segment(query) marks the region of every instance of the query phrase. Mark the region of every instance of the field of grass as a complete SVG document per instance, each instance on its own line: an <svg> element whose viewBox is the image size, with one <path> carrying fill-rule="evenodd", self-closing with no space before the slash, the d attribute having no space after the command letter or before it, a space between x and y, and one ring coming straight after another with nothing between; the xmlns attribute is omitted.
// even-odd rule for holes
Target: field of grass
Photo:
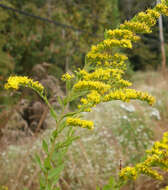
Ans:
<svg viewBox="0 0 168 190"><path fill-rule="evenodd" d="M143 159L144 154L146 149L150 147L154 141L160 139L163 133L167 130L168 116L168 90L167 79L165 78L158 72L151 71L144 73L140 72L134 73L131 80L134 82L134 88L140 90L149 92L156 97L156 101L155 105L151 107L145 103L138 101L132 101L129 103L124 103L120 101L116 101L99 105L90 113L83 113L84 117L93 120L95 123L95 129L91 131L84 129L79 129L78 132L80 139L73 143L73 144L69 150L66 161L66 166L59 182L59 184L62 190L96 190L96 187L106 184L110 176L117 176L120 168L129 165L133 165ZM33 161L34 153L41 152L41 140L44 136L47 140L48 134L54 129L54 123L50 116L47 117L47 129L40 133L34 135L17 127L19 124L19 117L15 114L7 126L3 131L4 134L0 141L1 150L0 151L0 186L6 186L11 190L38 190L37 181L39 169ZM124 188L128 190L156 190L166 185L166 181L161 183L144 177Z"/></svg>

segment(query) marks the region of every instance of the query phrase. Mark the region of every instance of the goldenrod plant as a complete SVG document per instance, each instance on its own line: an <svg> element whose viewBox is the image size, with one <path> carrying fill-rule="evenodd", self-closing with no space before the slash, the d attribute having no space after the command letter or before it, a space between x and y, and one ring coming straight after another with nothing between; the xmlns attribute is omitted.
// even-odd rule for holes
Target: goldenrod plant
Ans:
<svg viewBox="0 0 168 190"><path fill-rule="evenodd" d="M156 141L152 147L152 148L146 151L146 152L145 160L144 161L137 164L133 167L126 167L122 169L119 175L119 183L117 184L124 184L128 182L130 180L135 180L142 174L153 178L154 179L159 180L163 180L163 175L161 174L161 170L159 173L158 168L159 168L163 171L168 171L168 132L165 132L161 141Z"/></svg>
<svg viewBox="0 0 168 190"><path fill-rule="evenodd" d="M155 167L159 167L163 170L168 171L168 158L167 160L168 154L168 132L165 132L161 141L156 141L151 149L146 151L146 159L142 162L135 165L135 167L126 167L121 170L120 174L120 178L123 180L133 179L136 180L138 176L138 175L143 174L159 180L163 180L163 176L157 171L152 168Z"/></svg>
<svg viewBox="0 0 168 190"><path fill-rule="evenodd" d="M163 0L152 9L148 9L146 12L141 12L130 21L126 21L117 28L117 29L105 31L105 37L104 41L92 46L90 51L87 54L85 58L85 65L83 69L79 69L72 74L67 73L62 76L62 80L66 83L66 89L67 95L63 98L57 98L61 106L61 112L57 113L47 99L47 93L42 85L38 82L24 76L10 76L5 86L6 89L12 88L12 89L17 90L21 87L27 87L32 89L39 94L39 95L49 107L52 115L56 121L56 125L50 137L49 143L43 140L42 147L45 156L43 160L40 156L36 155L36 161L39 165L41 169L39 182L41 190L58 190L57 182L58 182L60 174L64 167L64 159L69 146L79 137L75 137L75 131L80 127L92 130L94 129L94 122L82 119L82 112L89 112L98 104L102 102L108 102L114 100L120 100L126 102L136 99L146 101L149 105L153 105L155 101L155 98L146 92L142 92L131 88L131 82L123 79L124 74L127 68L126 66L128 57L122 52L122 48L132 48L134 43L140 40L140 38L137 34L152 33L151 27L155 25L158 19L161 14L168 15L168 0ZM149 151L150 156L147 160L133 168L129 167L123 169L120 174L120 178L124 181L130 178L136 179L139 173L144 173L158 179L162 178L157 172L152 170L151 166L160 163L164 169L168 161L164 162L167 155L167 150L165 143L167 143L167 135L165 135L163 142L154 144L155 148ZM66 112L68 104L75 100L81 101L75 111L67 113ZM59 138L62 132L66 133L65 139Z"/></svg>
<svg viewBox="0 0 168 190"><path fill-rule="evenodd" d="M105 186L104 186L103 190L109 190L111 189L118 190L125 184L126 184L132 180L133 181L135 181L140 175L144 175L152 178L158 180L163 180L164 178L162 173L161 175L161 171L168 171L168 132L165 132L161 141L156 141L152 147L152 148L146 151L146 153L145 158L143 162L138 163L133 167L128 166L120 170L118 181L113 178L110 179L109 184L108 184ZM166 190L168 187L168 186L163 189L160 190ZM161 170L159 173L158 168L162 169Z"/></svg>

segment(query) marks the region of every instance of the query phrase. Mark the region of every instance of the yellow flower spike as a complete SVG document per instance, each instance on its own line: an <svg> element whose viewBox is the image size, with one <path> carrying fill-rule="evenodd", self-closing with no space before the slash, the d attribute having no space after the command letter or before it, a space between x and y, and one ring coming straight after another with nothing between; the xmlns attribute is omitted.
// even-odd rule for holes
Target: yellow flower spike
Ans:
<svg viewBox="0 0 168 190"><path fill-rule="evenodd" d="M135 42L139 40L140 38L140 37L135 35L134 33L129 30L116 29L114 30L107 30L106 33L107 37L111 39L114 38L119 40L124 39L130 40Z"/></svg>
<svg viewBox="0 0 168 190"><path fill-rule="evenodd" d="M97 69L94 72L90 73L89 73L84 70L81 70L78 72L82 75L84 80L100 81L107 81L111 79L112 78L117 79L115 80L119 80L121 78L121 74L123 74L123 71L120 69L112 69L108 68L106 69L101 67Z"/></svg>
<svg viewBox="0 0 168 190"><path fill-rule="evenodd" d="M153 105L155 101L154 97L148 94L143 92L137 91L134 89L120 89L109 93L110 94L105 95L104 99L104 103L105 102L113 100L117 100L128 101L132 99L137 99L141 100L146 101L151 105Z"/></svg>
<svg viewBox="0 0 168 190"><path fill-rule="evenodd" d="M128 60L128 57L125 55L121 53L116 53L113 55L111 55L107 53L94 53L91 51L87 54L87 58L89 61L89 63L93 63L95 65L96 62L97 64L97 66L104 66L102 65L109 67L118 68L118 69L120 68L124 70L125 70L125 61Z"/></svg>
<svg viewBox="0 0 168 190"><path fill-rule="evenodd" d="M99 104L101 100L101 96L100 95L97 91L93 90L94 91L90 91L92 92L88 94L87 97L88 101L92 103L93 104Z"/></svg>
<svg viewBox="0 0 168 190"><path fill-rule="evenodd" d="M85 96L87 97L85 98L81 98L80 102L82 103L79 105L78 106L79 109L81 109L82 107L83 111L88 112L90 112L92 107L94 107L101 102L101 96L97 91L93 90Z"/></svg>
<svg viewBox="0 0 168 190"><path fill-rule="evenodd" d="M61 80L64 81L68 81L74 78L75 77L72 73L72 75L68 73L66 73L62 75Z"/></svg>
<svg viewBox="0 0 168 190"><path fill-rule="evenodd" d="M168 16L168 6L164 5L166 4L160 3L158 4L157 4L155 8L157 12L158 11L160 13L166 15L164 16Z"/></svg>
<svg viewBox="0 0 168 190"><path fill-rule="evenodd" d="M121 29L127 29L133 32L138 33L150 33L152 32L149 26L143 22L141 23L137 21L125 21L123 25L122 23L120 26Z"/></svg>
<svg viewBox="0 0 168 190"><path fill-rule="evenodd" d="M34 81L31 79L25 76L10 76L7 81L7 82L4 86L5 89L14 88L12 89L18 90L20 86L25 87L33 88L40 93L43 93L44 92L44 88L38 81Z"/></svg>
<svg viewBox="0 0 168 190"><path fill-rule="evenodd" d="M118 40L114 39L107 39L103 41L103 44L104 48L111 48L117 46L117 47L130 48L131 50L132 46L131 40L125 39Z"/></svg>
<svg viewBox="0 0 168 190"><path fill-rule="evenodd" d="M161 0L161 3L167 6L168 6L168 0Z"/></svg>
<svg viewBox="0 0 168 190"><path fill-rule="evenodd" d="M128 87L132 86L132 83L128 81L123 79L118 79L120 80L116 82L120 85L118 86Z"/></svg>
<svg viewBox="0 0 168 190"><path fill-rule="evenodd" d="M160 175L156 170L152 170L149 166L144 164L145 163L139 163L138 165L137 163L135 167L138 173L144 174L158 180L163 180L163 176Z"/></svg>
<svg viewBox="0 0 168 190"><path fill-rule="evenodd" d="M150 10L146 11L146 13L142 12L138 13L138 15L133 18L139 21L139 22L144 23L149 26L151 27L155 25L159 16L160 16L159 12L155 11L156 10L151 10L151 11Z"/></svg>
<svg viewBox="0 0 168 190"><path fill-rule="evenodd" d="M79 119L81 118L76 118L68 117L66 121L67 125L70 126L78 126L83 128L87 128L92 130L94 127L94 125L92 121L85 120Z"/></svg>
<svg viewBox="0 0 168 190"><path fill-rule="evenodd" d="M121 179L127 180L131 179L136 180L136 179L138 175L138 174L135 168L131 167L126 167L122 169L119 175Z"/></svg>
<svg viewBox="0 0 168 190"><path fill-rule="evenodd" d="M85 98L81 98L80 102L85 105L87 105L89 103L87 99Z"/></svg>
<svg viewBox="0 0 168 190"><path fill-rule="evenodd" d="M159 171L154 170L155 167L159 168L159 167L163 170L167 172L168 170L168 132L165 132L161 141L156 141L152 147L151 149L146 151L146 159L142 162L135 165L135 167L127 167L122 169L119 175L120 175L120 178L126 180L126 181L130 179L130 177L129 172L134 170L136 171L138 175L143 174L151 177L158 180L163 180L163 176L162 175L157 172Z"/></svg>
<svg viewBox="0 0 168 190"><path fill-rule="evenodd" d="M102 94L103 94L110 90L111 86L102 82L96 81L88 81L82 80L75 84L73 88L78 91L85 90L83 89L88 90L96 90Z"/></svg>
<svg viewBox="0 0 168 190"><path fill-rule="evenodd" d="M146 12L146 13L151 15L153 18L158 19L160 17L160 13L157 11L152 9L148 9Z"/></svg>

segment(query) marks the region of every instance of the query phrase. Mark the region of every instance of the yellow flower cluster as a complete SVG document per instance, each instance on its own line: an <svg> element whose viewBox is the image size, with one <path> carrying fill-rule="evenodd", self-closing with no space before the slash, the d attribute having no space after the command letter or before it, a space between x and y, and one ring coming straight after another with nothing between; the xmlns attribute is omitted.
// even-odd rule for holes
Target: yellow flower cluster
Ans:
<svg viewBox="0 0 168 190"><path fill-rule="evenodd" d="M93 62L102 61L115 61L119 62L121 61L125 61L129 58L125 55L120 53L116 53L113 55L106 53L95 53L91 48L91 51L87 54L87 58L90 60L95 61Z"/></svg>
<svg viewBox="0 0 168 190"><path fill-rule="evenodd" d="M163 176L162 175L158 173L159 172L153 169L161 167L160 168L165 171L168 171L168 132L165 132L162 139L160 142L158 141L154 143L153 147L149 150L145 151L147 152L146 159L142 162L135 165L135 167L127 167L122 169L119 175L121 180L125 180L126 181L130 179L136 180L135 179L141 174L143 174L151 177L158 180L163 180Z"/></svg>
<svg viewBox="0 0 168 190"><path fill-rule="evenodd" d="M119 52L119 48L132 48L132 43L137 41L141 38L136 34L141 33L151 33L151 28L156 22L161 13L167 14L166 13L168 1L162 0L162 3L159 4L152 9L149 9L145 12L141 12L131 20L127 21L120 25L118 29L110 30L105 30L105 37L104 41L92 46L91 49L86 56L86 64L84 69L78 71L77 74L79 79L77 83L73 86L73 90L82 92L82 91L86 92L85 97L81 97L81 105L77 106L81 109L84 108L89 111L94 106L102 101L105 102L115 100L129 101L132 99L137 99L148 102L151 106L155 101L155 99L147 93L142 92L131 89L127 89L133 84L128 81L123 79L124 74L126 69L126 62L128 57L123 54ZM93 98L94 93L95 98ZM88 98L91 96L92 98Z"/></svg>
<svg viewBox="0 0 168 190"><path fill-rule="evenodd" d="M75 77L72 73L72 75L68 73L64 73L66 74L63 74L61 79L63 80L61 81L68 81Z"/></svg>
<svg viewBox="0 0 168 190"><path fill-rule="evenodd" d="M78 82L73 86L74 90L78 91L87 90L96 90L101 94L103 94L110 90L111 86L108 84L102 82L96 81L91 81L81 80Z"/></svg>
<svg viewBox="0 0 168 190"><path fill-rule="evenodd" d="M116 86L119 86L119 88L125 87L129 87L132 86L132 83L128 81L123 79L119 79L118 81L115 81Z"/></svg>
<svg viewBox="0 0 168 190"><path fill-rule="evenodd" d="M105 53L95 53L92 51L91 51L87 54L87 58L90 60L93 60L97 62L98 61L112 60L112 55Z"/></svg>
<svg viewBox="0 0 168 190"><path fill-rule="evenodd" d="M168 6L168 0L161 0L161 3L167 6Z"/></svg>
<svg viewBox="0 0 168 190"><path fill-rule="evenodd" d="M8 78L7 82L4 87L6 89L12 88L16 90L18 90L20 86L32 88L39 92L39 93L43 93L44 89L44 88L38 81L34 81L31 79L25 76L12 76Z"/></svg>
<svg viewBox="0 0 168 190"><path fill-rule="evenodd" d="M121 39L119 40L123 39L127 39L135 42L139 40L140 38L140 37L135 35L134 33L129 30L120 29L117 29L113 30L107 30L105 34L105 35L108 39L109 38Z"/></svg>
<svg viewBox="0 0 168 190"><path fill-rule="evenodd" d="M137 178L137 172L135 168L131 167L126 167L122 169L120 173L120 178L123 178L125 180L132 179L136 180Z"/></svg>
<svg viewBox="0 0 168 190"><path fill-rule="evenodd" d="M116 69L122 69L124 72L126 69L126 65L124 61L118 62L114 61L110 62L111 61L105 61L104 63L104 67L108 67ZM101 62L97 62L97 66L101 65Z"/></svg>
<svg viewBox="0 0 168 190"><path fill-rule="evenodd" d="M168 6L165 5L167 4L162 3L158 3L160 4L157 4L155 8L157 10L155 11L161 12L159 13L166 15L164 16L168 16Z"/></svg>
<svg viewBox="0 0 168 190"><path fill-rule="evenodd" d="M117 47L130 48L131 50L132 46L131 40L125 39L118 40L116 39L107 39L103 41L103 48L107 49L108 48L113 49L111 48Z"/></svg>
<svg viewBox="0 0 168 190"><path fill-rule="evenodd" d="M129 102L132 99L137 99L141 100L146 101L151 105L153 105L155 101L154 97L149 95L148 93L144 93L144 92L137 91L134 89L129 89L125 88L123 89L115 90L104 96L104 97L103 101L105 102L113 100L121 100L125 102Z"/></svg>
<svg viewBox="0 0 168 190"><path fill-rule="evenodd" d="M128 81L121 78L123 73L124 73L123 70L119 69L114 69L106 68L108 69L99 68L94 71L95 72L89 73L84 70L80 70L80 74L81 74L83 79L85 80L100 81L104 81L108 82L109 85L110 83L112 87L112 84L115 88L118 87L122 88L123 87L128 87L132 85L132 83Z"/></svg>
<svg viewBox="0 0 168 190"><path fill-rule="evenodd" d="M156 24L156 20L153 16L152 18L150 14L143 13L145 12L140 12L135 18L141 21L141 22L145 22L148 26L152 26ZM158 15L160 15L159 12Z"/></svg>
<svg viewBox="0 0 168 190"><path fill-rule="evenodd" d="M115 68L125 70L126 68L126 66L125 61L128 60L128 57L125 55L121 53L116 53L113 55L106 53L93 53L95 52L91 50L87 55L88 56L86 56L89 62L89 64L92 64L92 62L94 66L96 65L97 67L102 66L110 68Z"/></svg>
<svg viewBox="0 0 168 190"><path fill-rule="evenodd" d="M83 104L79 105L78 104L78 108L83 109L83 111L88 112L90 112L92 107L93 107L100 103L101 101L101 95L96 91L94 90L92 91L88 94L87 94L86 98L81 98L80 102Z"/></svg>
<svg viewBox="0 0 168 190"><path fill-rule="evenodd" d="M85 70L81 70L79 71L82 76L83 79L86 80L91 80L96 81L94 80L105 81L110 80L112 78L121 79L121 74L123 74L123 71L119 69L113 69L109 68L105 69L101 67L97 69L94 72L90 73L89 73Z"/></svg>
<svg viewBox="0 0 168 190"><path fill-rule="evenodd" d="M150 9L145 12L147 13L141 12L136 16L135 15L134 20L137 20L141 22L146 24L147 25L151 27L155 25L157 21L158 17L159 19L160 13L155 10L152 10Z"/></svg>
<svg viewBox="0 0 168 190"><path fill-rule="evenodd" d="M144 164L144 163L140 163L138 164L134 167L126 167L122 169L119 175L121 181L122 180L126 180L124 181L131 180L136 180L139 175L142 174L146 175L158 180L163 180L163 178L157 171L152 169L147 165Z"/></svg>
<svg viewBox="0 0 168 190"><path fill-rule="evenodd" d="M102 81L107 82L115 87L119 86L120 88L123 87L128 87L132 85L132 83L121 78L123 73L124 73L123 70L119 69L113 69L109 68L105 69L101 67L97 69L94 72L90 73L89 73L85 70L84 69L79 71L79 73L80 73L83 80L87 81L91 80L89 81Z"/></svg>
<svg viewBox="0 0 168 190"><path fill-rule="evenodd" d="M145 163L140 163L135 166L136 172L137 170L137 176L139 174L143 174L151 177L158 180L163 180L163 178L157 171L152 169L150 166L151 165L149 165L144 162Z"/></svg>
<svg viewBox="0 0 168 190"><path fill-rule="evenodd" d="M149 8L146 12L146 13L151 15L152 18L158 19L160 17L160 13L158 11L150 9Z"/></svg>
<svg viewBox="0 0 168 190"><path fill-rule="evenodd" d="M84 128L93 129L94 127L94 125L92 121L83 120L79 118L68 117L66 121L67 125L70 126L78 126Z"/></svg>
<svg viewBox="0 0 168 190"><path fill-rule="evenodd" d="M138 33L150 33L152 32L149 26L143 22L133 21L125 21L123 25L122 23L120 26L121 29L128 29L133 32Z"/></svg>
<svg viewBox="0 0 168 190"><path fill-rule="evenodd" d="M150 28L156 24L157 20L158 17L159 19L160 14L168 14L167 12L167 8L168 8L164 3L161 3L157 5L156 6L153 10L151 9L149 9L145 12L141 12L130 21L126 21L124 24L120 25L120 28L123 29L127 29L133 31L131 32L140 33L150 33L151 31L151 29Z"/></svg>

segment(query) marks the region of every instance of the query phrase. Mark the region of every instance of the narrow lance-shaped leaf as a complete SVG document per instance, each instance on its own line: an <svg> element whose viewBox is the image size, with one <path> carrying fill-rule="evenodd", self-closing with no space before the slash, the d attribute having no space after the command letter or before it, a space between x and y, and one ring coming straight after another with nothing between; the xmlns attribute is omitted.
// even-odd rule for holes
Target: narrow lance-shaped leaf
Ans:
<svg viewBox="0 0 168 190"><path fill-rule="evenodd" d="M44 140L43 140L42 144L43 150L46 151L44 152L48 154L48 145L46 141Z"/></svg>

